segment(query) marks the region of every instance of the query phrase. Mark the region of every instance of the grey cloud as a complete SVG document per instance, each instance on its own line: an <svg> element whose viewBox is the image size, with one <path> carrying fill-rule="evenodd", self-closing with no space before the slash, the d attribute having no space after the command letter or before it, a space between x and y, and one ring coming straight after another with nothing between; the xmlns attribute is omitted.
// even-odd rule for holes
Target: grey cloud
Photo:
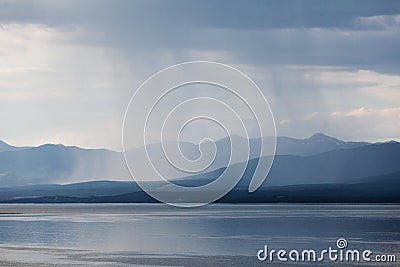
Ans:
<svg viewBox="0 0 400 267"><path fill-rule="evenodd" d="M78 2L64 1L7 2L0 4L0 22L5 23L33 23L44 24L54 27L66 27L84 29L76 32L75 42L81 44L119 48L126 55L145 51L167 49L173 51L179 60L186 60L183 50L214 50L234 53L236 61L262 65L292 64L352 66L353 68L369 69L400 74L397 51L400 46L400 36L397 31L377 30L375 26L360 28L357 22L372 17L400 14L400 3L396 1L337 1L333 2L315 1L254 1L250 4L240 1L232 1L228 3L224 1L82 1Z"/></svg>
<svg viewBox="0 0 400 267"><path fill-rule="evenodd" d="M139 23L142 28L151 25L156 25L160 26L171 25L182 27L206 27L248 29L299 28L320 27L347 28L352 26L355 18L382 15L388 15L400 13L400 2L387 0L364 0L348 1L344 0L329 2L314 0L308 1L304 0L300 1L281 0L269 1L256 0L249 3L238 0L230 1L186 1L182 0L168 1L130 1L126 0L108 1L97 1L93 0L79 1L62 1L41 0L37 1L27 1L5 2L1 3L0 17L2 21L20 21L53 24L86 24L90 23L103 24L121 24L136 27Z"/></svg>

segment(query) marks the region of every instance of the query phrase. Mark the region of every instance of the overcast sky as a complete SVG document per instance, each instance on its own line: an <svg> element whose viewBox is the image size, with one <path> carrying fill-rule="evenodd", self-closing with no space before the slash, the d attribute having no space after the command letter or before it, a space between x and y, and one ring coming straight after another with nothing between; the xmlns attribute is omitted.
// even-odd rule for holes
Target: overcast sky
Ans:
<svg viewBox="0 0 400 267"><path fill-rule="evenodd" d="M211 60L231 65L246 73L260 86L270 103L275 118L278 135L305 138L319 131L346 140L382 141L400 138L400 1L143 1L0 1L0 139L15 145L39 145L45 143L60 143L85 147L104 147L121 151L121 124L128 101L140 84L157 71L177 63L195 60Z"/></svg>

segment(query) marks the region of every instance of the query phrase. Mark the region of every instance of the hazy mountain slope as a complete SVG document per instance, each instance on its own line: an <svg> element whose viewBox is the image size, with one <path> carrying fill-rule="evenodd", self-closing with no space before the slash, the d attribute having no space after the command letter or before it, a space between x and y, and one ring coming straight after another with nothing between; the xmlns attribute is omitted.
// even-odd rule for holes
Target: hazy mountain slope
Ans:
<svg viewBox="0 0 400 267"><path fill-rule="evenodd" d="M340 182L344 179L350 179L387 173L397 171L396 153L391 157L387 155L388 151L380 148L396 146L396 143L378 144L372 146L362 142L345 142L321 134L317 134L305 140L282 137L278 137L278 154L275 159L268 182L272 184L287 184L333 182ZM0 187L35 184L72 183L99 180L112 180L129 181L131 178L125 164L123 153L102 149L83 149L76 147L68 147L61 145L44 145L39 147L12 150L0 152ZM194 176L184 181L191 183L192 179L197 180L212 179L214 171L223 168L229 163L230 146L227 139L221 139L216 143L218 151L217 157L211 167L198 177ZM154 165L158 167L161 173L167 173L167 177L179 179L189 175L180 171L171 166L163 155L162 147L159 143L146 146L150 154L154 156ZM183 141L180 145L183 153L187 158L194 160L200 156L199 146ZM143 148L128 151L134 160L134 167L145 172L146 168L141 168L146 160ZM257 158L260 139L250 139L251 153L250 158ZM255 161L251 159L246 177L251 176L251 167ZM266 143L271 142L270 138L265 138ZM380 161L381 169L375 163ZM4 150L11 146L3 145ZM278 155L288 153L294 155ZM314 154L322 151L327 153ZM245 164L236 162L230 164ZM375 157L370 153L377 153ZM368 156L363 155L365 150ZM312 155L305 157L300 157L304 155ZM235 136L231 138L242 138ZM372 148L373 152L369 152Z"/></svg>
<svg viewBox="0 0 400 267"><path fill-rule="evenodd" d="M400 156L400 143L387 143L370 145L349 149L336 150L316 155L309 156L277 155L270 172L263 186L291 185L306 184L341 183L361 182L362 178L400 172L400 164L397 163ZM204 184L218 177L224 169L224 168L204 174L201 174L192 176L178 182L183 185L188 184ZM239 187L247 188L259 159L252 159L248 163L244 176L239 183Z"/></svg>
<svg viewBox="0 0 400 267"><path fill-rule="evenodd" d="M30 148L31 147L18 147L12 146L8 144L1 140L0 141L0 152L11 151L15 151L22 150Z"/></svg>
<svg viewBox="0 0 400 267"><path fill-rule="evenodd" d="M249 193L246 187L239 185L218 202L263 202L270 203L278 202L301 203L400 203L400 172L389 174L362 178L350 183L334 183L287 185L279 186L264 186L253 193ZM93 182L63 185L40 185L6 188L0 188L0 201L10 203L130 203L142 203L155 202L152 198L147 195L133 182L123 182L98 181ZM195 185L196 180L191 180L192 183L186 185ZM174 193L178 198L180 193Z"/></svg>
<svg viewBox="0 0 400 267"><path fill-rule="evenodd" d="M52 196L84 197L98 196L118 195L140 191L140 188L132 181L125 182L105 181L96 181L92 182L79 183L63 185L53 184L37 185L23 186L0 188L0 200L43 197Z"/></svg>
<svg viewBox="0 0 400 267"><path fill-rule="evenodd" d="M307 156L319 154L335 150L348 149L370 145L366 142L347 142L318 133L306 139L298 139L286 137L277 137L276 150L276 155L284 155ZM250 145L249 159L252 159L266 156L270 156L273 152L273 138L269 137L263 138L263 146L271 148L266 150L268 153L261 153L261 139L250 139L248 144L245 138L235 135L230 138L238 140L239 146L235 147L240 153L245 153ZM155 165L160 169L160 173L165 173L169 177L177 178L186 176L188 173L183 173L171 166L163 155L162 144L153 144L148 147L149 155L153 155ZM213 162L206 171L211 171L228 166L231 151L231 144L229 138L224 138L216 141L217 155ZM198 158L201 154L198 146L184 141L180 146L183 153L188 159L193 160ZM143 158L144 152L144 148L129 151L133 154L134 162L143 167L145 159ZM204 154L212 153L211 147L208 148L211 150L204 149ZM240 161L231 161L230 165L240 163ZM172 157L174 160L178 157ZM167 144L171 145L172 143Z"/></svg>
<svg viewBox="0 0 400 267"><path fill-rule="evenodd" d="M35 184L64 183L80 182L91 180L101 180L105 179L116 180L121 180L121 177L129 180L129 176L125 167L122 154L120 153L100 149L92 150L81 149L76 147L67 147L60 145L42 145L44 146L17 151L8 151L0 153L0 187Z"/></svg>
<svg viewBox="0 0 400 267"><path fill-rule="evenodd" d="M236 187L225 196L217 201L224 203L322 203L400 203L400 172L384 176L380 176L365 178L363 182L351 184L317 184L297 185L265 187L260 189L253 193L249 193L245 188ZM47 191L41 195L12 198L1 197L0 202L7 203L152 203L157 202L142 191L133 190L127 193L120 187L120 194L114 194L118 191L110 191L109 195L101 194L89 194L88 190L85 195L84 193L68 195L58 189ZM96 191L103 187L95 182L84 185L94 188L99 187ZM178 198L180 193L173 193ZM111 182L106 182L110 185L114 184ZM83 187L80 183L77 187Z"/></svg>

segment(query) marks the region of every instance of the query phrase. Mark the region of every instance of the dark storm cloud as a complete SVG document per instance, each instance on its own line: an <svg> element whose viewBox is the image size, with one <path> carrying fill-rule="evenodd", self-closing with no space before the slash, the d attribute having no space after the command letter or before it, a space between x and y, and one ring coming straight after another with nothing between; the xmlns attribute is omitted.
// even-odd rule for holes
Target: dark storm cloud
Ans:
<svg viewBox="0 0 400 267"><path fill-rule="evenodd" d="M400 3L396 1L385 0L331 1L310 0L296 1L283 0L271 1L256 0L250 1L188 1L181 0L169 1L130 1L126 0L108 1L99 1L89 0L87 1L8 1L1 3L0 20L5 21L46 23L50 25L91 23L122 24L134 27L139 24L144 28L148 25L190 27L209 27L243 29L306 28L311 27L348 28L353 26L354 18L381 15L392 15L400 12Z"/></svg>
<svg viewBox="0 0 400 267"><path fill-rule="evenodd" d="M100 45L125 48L127 53L134 53L151 49L168 49L180 52L184 50L212 50L233 52L238 61L258 65L281 64L336 65L375 70L390 73L400 73L397 51L400 46L400 35L388 33L384 31L368 31L368 27L361 26L357 18L400 14L400 1L289 1L282 1L98 1L32 1L4 2L0 4L0 22L5 23L33 23L44 24L54 27L83 27L87 30L75 42L96 46ZM373 30L375 25L369 25Z"/></svg>

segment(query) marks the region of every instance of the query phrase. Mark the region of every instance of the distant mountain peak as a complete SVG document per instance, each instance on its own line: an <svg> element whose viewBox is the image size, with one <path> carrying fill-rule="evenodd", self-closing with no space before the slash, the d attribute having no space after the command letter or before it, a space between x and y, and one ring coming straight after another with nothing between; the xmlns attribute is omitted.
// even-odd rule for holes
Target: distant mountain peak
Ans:
<svg viewBox="0 0 400 267"><path fill-rule="evenodd" d="M308 137L308 140L317 141L338 141L342 142L342 141L333 137L331 137L322 133L315 133L317 134L313 134L309 139Z"/></svg>
<svg viewBox="0 0 400 267"><path fill-rule="evenodd" d="M313 139L316 138L333 138L326 135L324 133L318 132L320 133L316 133L311 136L310 139L313 138Z"/></svg>

